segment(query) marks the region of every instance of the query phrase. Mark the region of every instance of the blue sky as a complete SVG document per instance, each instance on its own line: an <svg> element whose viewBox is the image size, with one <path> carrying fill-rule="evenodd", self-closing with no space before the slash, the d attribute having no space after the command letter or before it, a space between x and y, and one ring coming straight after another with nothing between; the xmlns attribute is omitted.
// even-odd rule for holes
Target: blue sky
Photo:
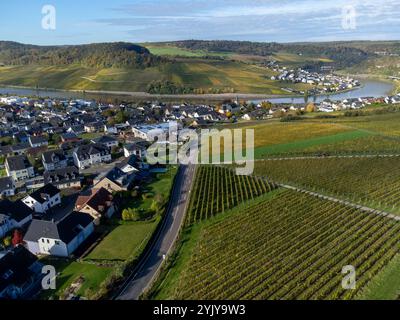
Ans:
<svg viewBox="0 0 400 320"><path fill-rule="evenodd" d="M400 11L399 0L281 0L166 0L78 0L50 0L46 1L30 0L13 0L1 4L0 39L36 44L73 44L115 41L141 42L192 39L215 39L286 42L307 41L365 40L381 40L400 39ZM41 28L42 7L48 3L56 8L56 30L45 30ZM355 29L342 28L343 10L347 12L354 7L356 25Z"/></svg>

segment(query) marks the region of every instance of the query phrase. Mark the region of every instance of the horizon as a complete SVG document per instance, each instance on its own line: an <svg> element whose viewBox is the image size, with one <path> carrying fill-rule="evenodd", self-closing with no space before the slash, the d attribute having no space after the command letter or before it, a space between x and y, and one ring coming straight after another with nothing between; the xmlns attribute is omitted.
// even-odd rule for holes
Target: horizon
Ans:
<svg viewBox="0 0 400 320"><path fill-rule="evenodd" d="M26 43L17 41L0 39L0 42L10 42L25 45L37 46L42 47L51 47L74 46L82 46L94 44L115 43L128 43L137 45L156 44L163 44L179 42L194 41L217 41L241 42L264 43L266 44L271 43L275 43L284 45L287 44L291 45L300 44L324 44L345 43L364 42L362 43L396 42L400 42L400 37L399 39L387 40L356 40L358 39L350 40L322 41L293 41L289 42L269 41L271 42L265 41L235 40L221 39L220 40L204 39L188 39L164 41L131 42L119 40L111 41L105 41L93 42L81 43L59 44L47 44L45 45L33 43Z"/></svg>
<svg viewBox="0 0 400 320"><path fill-rule="evenodd" d="M3 7L3 18L0 22L0 39L36 45L75 45L91 43L117 42L144 43L183 41L178 39L191 39L288 43L303 43L353 41L397 41L400 30L399 8L396 0L375 1L339 0L334 3L328 1L306 0L283 1L279 3L269 0L230 1L222 0L205 1L201 0L117 0L112 3L105 0L96 1L95 5L80 2L76 0L68 1L55 0L48 4L55 8L55 29L44 29L41 22L46 13L42 13L43 1L33 0L28 3L17 0Z"/></svg>

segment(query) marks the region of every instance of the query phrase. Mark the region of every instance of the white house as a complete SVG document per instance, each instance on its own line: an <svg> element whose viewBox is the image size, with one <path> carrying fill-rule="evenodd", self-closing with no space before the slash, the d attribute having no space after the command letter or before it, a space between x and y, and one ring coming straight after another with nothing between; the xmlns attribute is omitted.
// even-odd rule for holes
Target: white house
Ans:
<svg viewBox="0 0 400 320"><path fill-rule="evenodd" d="M147 149L150 145L150 143L146 141L141 139L137 139L137 140L124 146L124 155L127 159L128 158L133 155L134 155L140 158L145 158L147 154Z"/></svg>
<svg viewBox="0 0 400 320"><path fill-rule="evenodd" d="M95 144L83 145L75 149L73 153L74 164L80 169L84 169L96 164L107 163L112 161L111 153L109 148L102 144L93 143Z"/></svg>
<svg viewBox="0 0 400 320"><path fill-rule="evenodd" d="M30 136L29 138L29 142L32 148L33 147L37 147L46 146L48 145L48 141L45 137L39 136Z"/></svg>
<svg viewBox="0 0 400 320"><path fill-rule="evenodd" d="M111 149L111 148L116 147L118 147L118 143L119 144L117 139L113 137L109 136L104 136L94 139L91 140L93 143L102 144L106 146Z"/></svg>
<svg viewBox="0 0 400 320"><path fill-rule="evenodd" d="M68 165L66 156L64 154L63 150L59 149L55 150L53 150L45 152L42 154L42 162L45 169L45 170L50 171L67 167L67 165Z"/></svg>
<svg viewBox="0 0 400 320"><path fill-rule="evenodd" d="M31 165L26 156L22 155L18 156L12 157L7 157L5 164L7 175L12 178L14 182L23 181L34 177L35 175L33 166Z"/></svg>
<svg viewBox="0 0 400 320"><path fill-rule="evenodd" d="M152 142L153 141L157 138L161 136L164 136L166 140L170 129L170 124L175 124L176 127L177 125L178 124L170 122L172 123L161 123L153 125L148 125L136 126L132 127L132 131L134 135L134 137L138 138ZM173 126L171 126L171 131L173 128Z"/></svg>
<svg viewBox="0 0 400 320"><path fill-rule="evenodd" d="M36 255L49 255L63 257L70 257L75 251L94 231L93 217L87 213L73 212L58 222L53 221L37 220L33 220L24 238L27 247L30 252Z"/></svg>
<svg viewBox="0 0 400 320"><path fill-rule="evenodd" d="M8 232L16 228L21 228L27 224L32 220L33 210L27 206L21 201L12 202L8 200L0 201L0 238L4 237Z"/></svg>
<svg viewBox="0 0 400 320"><path fill-rule="evenodd" d="M12 196L15 195L15 185L13 179L10 177L3 177L1 178L0 179L0 195L4 197Z"/></svg>
<svg viewBox="0 0 400 320"><path fill-rule="evenodd" d="M51 184L48 184L43 187L37 190L31 194L27 196L22 200L26 205L32 209L37 213L44 213L55 206L61 204L61 199L60 190Z"/></svg>

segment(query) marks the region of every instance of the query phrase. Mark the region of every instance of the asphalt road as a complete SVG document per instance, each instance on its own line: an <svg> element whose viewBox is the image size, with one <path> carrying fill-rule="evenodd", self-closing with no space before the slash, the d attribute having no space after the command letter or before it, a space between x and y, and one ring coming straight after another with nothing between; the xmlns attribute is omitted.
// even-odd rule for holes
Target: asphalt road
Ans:
<svg viewBox="0 0 400 320"><path fill-rule="evenodd" d="M155 241L153 245L144 257L132 275L126 281L116 299L119 300L137 300L140 296L149 286L155 278L161 266L165 256L169 254L178 236L182 224L184 220L189 200L190 192L193 182L195 171L195 165L189 165L187 166L181 165L175 182L166 216Z"/></svg>

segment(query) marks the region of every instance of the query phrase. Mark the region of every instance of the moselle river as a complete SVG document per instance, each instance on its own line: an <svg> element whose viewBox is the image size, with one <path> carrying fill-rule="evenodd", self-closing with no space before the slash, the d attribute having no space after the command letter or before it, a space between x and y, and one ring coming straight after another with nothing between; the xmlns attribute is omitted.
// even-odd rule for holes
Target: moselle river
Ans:
<svg viewBox="0 0 400 320"><path fill-rule="evenodd" d="M312 102L319 103L327 99L335 101L341 101L347 99L366 97L372 97L376 98L383 97L390 95L394 88L394 84L387 82L372 80L367 80L362 82L362 86L353 90L345 92L335 94L327 95L311 96L307 99L304 97L298 97L272 98L267 100L274 103L286 103L301 104L307 102ZM262 102L260 101L253 101L256 102Z"/></svg>
<svg viewBox="0 0 400 320"><path fill-rule="evenodd" d="M374 80L366 80L362 82L362 86L353 90L336 94L328 95L312 96L308 97L308 102L314 102L318 103L328 98L332 100L342 100L350 98L371 97L383 97L389 95L395 86L389 82L378 81ZM63 99L101 99L113 97L117 97L117 95L106 93L102 94L98 93L87 93L75 91L69 91L37 89L10 87L0 87L0 94L24 96L36 96ZM305 97L279 97L275 98L271 97L268 100L274 103L292 103L294 104L305 103ZM257 100L253 102L259 102L262 100Z"/></svg>

